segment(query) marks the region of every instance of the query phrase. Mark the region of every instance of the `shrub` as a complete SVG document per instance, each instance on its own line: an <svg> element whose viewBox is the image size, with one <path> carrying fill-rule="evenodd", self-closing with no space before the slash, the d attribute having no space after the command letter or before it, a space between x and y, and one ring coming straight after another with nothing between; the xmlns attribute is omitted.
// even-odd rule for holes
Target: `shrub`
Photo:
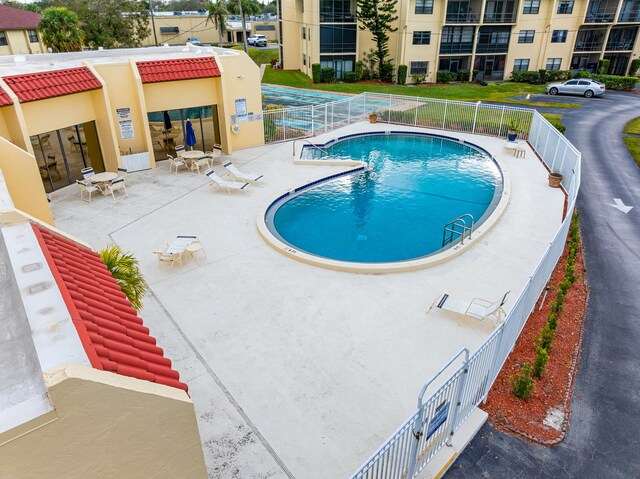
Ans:
<svg viewBox="0 0 640 479"><path fill-rule="evenodd" d="M402 85L406 85L407 71L408 70L407 65L399 65L398 69L397 80L398 84Z"/></svg>
<svg viewBox="0 0 640 479"><path fill-rule="evenodd" d="M538 346L548 351L551 347L553 340L555 336L555 329L551 327L551 326L548 322L540 331L540 333L537 339Z"/></svg>
<svg viewBox="0 0 640 479"><path fill-rule="evenodd" d="M335 73L335 69L333 68L322 68L321 71L321 81L324 83L332 83L336 80Z"/></svg>
<svg viewBox="0 0 640 479"><path fill-rule="evenodd" d="M354 72L355 72L357 82L362 80L363 70L363 62L358 60L355 64Z"/></svg>
<svg viewBox="0 0 640 479"><path fill-rule="evenodd" d="M380 69L380 80L383 82L389 83L393 82L393 78L394 68L393 63L389 62L385 62Z"/></svg>
<svg viewBox="0 0 640 479"><path fill-rule="evenodd" d="M584 70L580 70L577 75L578 78L591 78L591 75L593 75L589 72Z"/></svg>
<svg viewBox="0 0 640 479"><path fill-rule="evenodd" d="M608 90L612 90L627 91L633 90L638 82L638 77L627 77L611 75L597 75L593 75L590 77L594 80L604 84Z"/></svg>
<svg viewBox="0 0 640 479"><path fill-rule="evenodd" d="M353 83L357 81L356 79L357 77L355 72L345 72L344 75L344 81L347 83Z"/></svg>
<svg viewBox="0 0 640 479"><path fill-rule="evenodd" d="M437 83L448 83L457 79L457 73L453 72L445 71L438 71L437 74Z"/></svg>
<svg viewBox="0 0 640 479"><path fill-rule="evenodd" d="M554 331L554 334L557 327L558 317L558 313L553 311L549 313L549 315L547 321L548 326Z"/></svg>
<svg viewBox="0 0 640 479"><path fill-rule="evenodd" d="M544 372L546 368L547 363L549 359L549 354L545 348L538 347L534 358L533 369L533 377L540 378Z"/></svg>
<svg viewBox="0 0 640 479"><path fill-rule="evenodd" d="M544 69L540 69L538 70L539 76L539 80L543 83L545 83L547 80L547 74L546 76L547 71Z"/></svg>
<svg viewBox="0 0 640 479"><path fill-rule="evenodd" d="M312 79L313 83L320 83L321 81L321 65L317 63L313 63L315 64L312 64Z"/></svg>
<svg viewBox="0 0 640 479"><path fill-rule="evenodd" d="M531 376L531 366L527 361L523 366L521 372L512 375L509 379L514 395L519 398L526 399L530 397L536 387Z"/></svg>
<svg viewBox="0 0 640 479"><path fill-rule="evenodd" d="M418 85L425 82L426 76L423 74L413 74L412 77L412 82L416 85Z"/></svg>
<svg viewBox="0 0 640 479"><path fill-rule="evenodd" d="M632 60L629 72L629 76L634 76L638 74L638 70L640 69L640 57L636 59Z"/></svg>
<svg viewBox="0 0 640 479"><path fill-rule="evenodd" d="M610 60L608 59L600 59L598 63L597 73L601 75L605 75L608 73L610 64Z"/></svg>
<svg viewBox="0 0 640 479"><path fill-rule="evenodd" d="M459 70L457 73L457 80L460 81L464 82L468 82L469 80L470 71L466 70Z"/></svg>

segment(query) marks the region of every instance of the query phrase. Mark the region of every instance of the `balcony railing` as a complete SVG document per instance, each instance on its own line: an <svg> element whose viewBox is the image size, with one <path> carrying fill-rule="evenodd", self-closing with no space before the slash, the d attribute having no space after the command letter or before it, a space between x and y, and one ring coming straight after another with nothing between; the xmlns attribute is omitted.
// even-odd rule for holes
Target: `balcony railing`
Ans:
<svg viewBox="0 0 640 479"><path fill-rule="evenodd" d="M580 51L601 51L604 43L604 39L599 41L577 41L573 50L577 52Z"/></svg>
<svg viewBox="0 0 640 479"><path fill-rule="evenodd" d="M640 11L634 11L630 12L621 12L619 16L619 22L640 22Z"/></svg>
<svg viewBox="0 0 640 479"><path fill-rule="evenodd" d="M585 17L585 23L613 23L615 16L615 12L610 13L587 13Z"/></svg>
<svg viewBox="0 0 640 479"><path fill-rule="evenodd" d="M629 51L633 50L633 41L620 41L618 42L608 42L606 46L606 51Z"/></svg>
<svg viewBox="0 0 640 479"><path fill-rule="evenodd" d="M478 43L476 49L476 53L508 53L508 43Z"/></svg>
<svg viewBox="0 0 640 479"><path fill-rule="evenodd" d="M320 13L320 22L325 23L355 23L356 19L354 15L350 13L341 14L333 13Z"/></svg>
<svg viewBox="0 0 640 479"><path fill-rule="evenodd" d="M465 23L472 24L479 23L479 19L477 15L470 13L446 13L446 23Z"/></svg>
<svg viewBox="0 0 640 479"><path fill-rule="evenodd" d="M440 48L440 54L471 54L473 50L473 42L458 42L456 43L441 43Z"/></svg>
<svg viewBox="0 0 640 479"><path fill-rule="evenodd" d="M483 23L516 23L516 12L509 12L507 13L485 13Z"/></svg>

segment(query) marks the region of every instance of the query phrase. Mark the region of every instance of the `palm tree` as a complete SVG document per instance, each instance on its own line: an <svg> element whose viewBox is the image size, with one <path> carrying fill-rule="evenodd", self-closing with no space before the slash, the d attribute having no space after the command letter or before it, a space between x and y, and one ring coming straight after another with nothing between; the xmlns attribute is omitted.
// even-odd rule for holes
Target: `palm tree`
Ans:
<svg viewBox="0 0 640 479"><path fill-rule="evenodd" d="M138 260L134 258L132 254L128 253L124 253L120 247L115 245L110 245L99 252L101 258L131 304L133 308L139 311L142 307L142 298L148 289L148 285L139 269Z"/></svg>
<svg viewBox="0 0 640 479"><path fill-rule="evenodd" d="M213 21L214 27L218 30L219 38L219 43L220 47L223 47L223 35L226 31L226 16L228 13L224 0L217 0L209 4L209 14L206 22Z"/></svg>
<svg viewBox="0 0 640 479"><path fill-rule="evenodd" d="M81 29L76 13L63 7L52 7L44 10L42 17L39 24L39 28L42 33L43 42L55 52L64 52L81 51L84 38L84 34Z"/></svg>
<svg viewBox="0 0 640 479"><path fill-rule="evenodd" d="M246 15L257 15L262 13L262 6L255 0L233 0L229 5L229 12L231 13L240 15L242 20L243 41L244 45L244 51L248 53L247 35L246 28Z"/></svg>

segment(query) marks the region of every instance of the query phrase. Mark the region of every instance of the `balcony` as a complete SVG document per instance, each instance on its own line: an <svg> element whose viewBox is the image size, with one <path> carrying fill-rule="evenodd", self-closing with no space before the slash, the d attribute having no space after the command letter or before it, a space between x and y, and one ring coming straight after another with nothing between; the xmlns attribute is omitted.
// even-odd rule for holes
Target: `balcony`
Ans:
<svg viewBox="0 0 640 479"><path fill-rule="evenodd" d="M476 54L489 53L508 53L508 43L478 43L476 50Z"/></svg>
<svg viewBox="0 0 640 479"><path fill-rule="evenodd" d="M449 0L447 3L447 8L445 20L445 23L466 24L475 24L480 23L480 14L482 7L482 1L469 1Z"/></svg>
<svg viewBox="0 0 640 479"><path fill-rule="evenodd" d="M483 23L516 23L517 9L516 2L512 0L487 0L485 8L485 13L483 19Z"/></svg>
<svg viewBox="0 0 640 479"><path fill-rule="evenodd" d="M607 51L632 51L635 43L638 30L638 27L628 27L618 28L614 27L611 30L605 49Z"/></svg>
<svg viewBox="0 0 640 479"><path fill-rule="evenodd" d="M480 27L478 35L478 39L476 47L476 53L507 53L510 39L510 27Z"/></svg>
<svg viewBox="0 0 640 479"><path fill-rule="evenodd" d="M605 43L607 28L605 27L601 27L597 28L583 28L579 29L576 39L576 42L574 48L574 52L584 52L601 51Z"/></svg>
<svg viewBox="0 0 640 479"><path fill-rule="evenodd" d="M483 23L516 23L516 12L508 12L506 13L499 13L495 14L485 13L484 20L483 18Z"/></svg>
<svg viewBox="0 0 640 479"><path fill-rule="evenodd" d="M640 22L640 0L628 0L623 2L618 19L619 22Z"/></svg>
<svg viewBox="0 0 640 479"><path fill-rule="evenodd" d="M478 16L472 13L447 13L445 23L460 23L475 24L479 23Z"/></svg>
<svg viewBox="0 0 640 479"><path fill-rule="evenodd" d="M349 0L321 0L319 9L320 19L320 23L356 23L355 12L355 0L353 3Z"/></svg>
<svg viewBox="0 0 640 479"><path fill-rule="evenodd" d="M588 6L585 18L585 23L610 23L614 22L618 4L617 0L591 0Z"/></svg>
<svg viewBox="0 0 640 479"><path fill-rule="evenodd" d="M320 23L355 23L356 21L355 15L348 13L342 13L338 14L334 13L324 13L320 12Z"/></svg>
<svg viewBox="0 0 640 479"><path fill-rule="evenodd" d="M440 49L440 54L471 54L473 50L473 41L469 42L465 42L449 43L441 42Z"/></svg>
<svg viewBox="0 0 640 479"><path fill-rule="evenodd" d="M574 49L575 52L601 51L604 43L603 41L576 41Z"/></svg>

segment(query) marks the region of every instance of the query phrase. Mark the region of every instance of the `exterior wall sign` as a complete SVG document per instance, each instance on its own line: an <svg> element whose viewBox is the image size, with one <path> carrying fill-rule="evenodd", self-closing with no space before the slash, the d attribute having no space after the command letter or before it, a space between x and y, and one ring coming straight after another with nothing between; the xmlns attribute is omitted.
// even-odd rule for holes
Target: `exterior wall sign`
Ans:
<svg viewBox="0 0 640 479"><path fill-rule="evenodd" d="M125 120L119 120L119 124L120 132L122 140L131 140L135 138L132 120L129 119Z"/></svg>
<svg viewBox="0 0 640 479"><path fill-rule="evenodd" d="M120 108L116 109L116 113L118 118L121 119L127 119L130 117L131 109L127 107L128 108Z"/></svg>
<svg viewBox="0 0 640 479"><path fill-rule="evenodd" d="M241 99L235 99L236 112L238 123L245 123L247 120L247 102L245 97Z"/></svg>
<svg viewBox="0 0 640 479"><path fill-rule="evenodd" d="M449 406L449 402L443 403L437 408L435 413L432 419L429 424L425 440L428 440L446 421L448 416Z"/></svg>

